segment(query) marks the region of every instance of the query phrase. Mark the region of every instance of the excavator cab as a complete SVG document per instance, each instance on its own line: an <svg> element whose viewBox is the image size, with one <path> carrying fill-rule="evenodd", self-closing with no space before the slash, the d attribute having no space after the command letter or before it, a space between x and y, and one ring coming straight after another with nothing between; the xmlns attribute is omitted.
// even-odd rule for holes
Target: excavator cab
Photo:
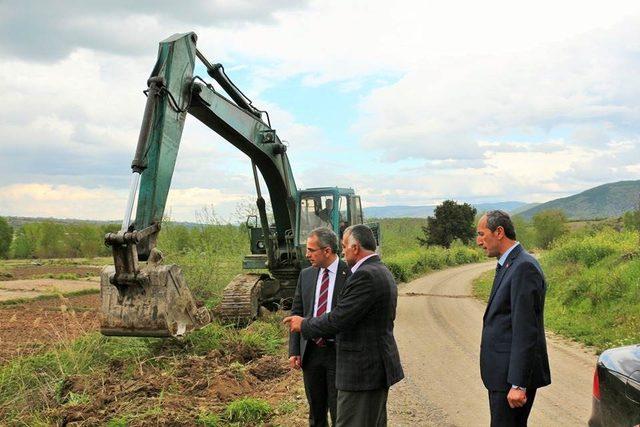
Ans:
<svg viewBox="0 0 640 427"><path fill-rule="evenodd" d="M360 196L356 195L352 188L324 187L298 191L299 199L297 203L296 216L295 245L299 253L299 258L303 267L308 265L304 256L306 248L306 238L312 230L318 227L326 227L332 229L341 240L344 229L355 224L362 224L364 220L362 210ZM268 243L260 226L256 215L250 215L246 223L249 233L251 248L251 255L245 256L244 267L248 269L264 268L266 262L267 247ZM373 230L377 240L379 240L379 228L377 222L368 224ZM275 232L272 227L269 232Z"/></svg>

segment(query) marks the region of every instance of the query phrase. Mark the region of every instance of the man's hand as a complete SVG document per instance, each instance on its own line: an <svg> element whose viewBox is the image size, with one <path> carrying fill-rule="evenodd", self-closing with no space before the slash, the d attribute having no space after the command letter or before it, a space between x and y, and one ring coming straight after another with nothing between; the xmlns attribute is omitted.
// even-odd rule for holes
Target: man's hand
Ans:
<svg viewBox="0 0 640 427"><path fill-rule="evenodd" d="M291 332L301 332L301 328L302 322L305 318L298 316L290 316L283 319L283 323L289 325L290 331Z"/></svg>
<svg viewBox="0 0 640 427"><path fill-rule="evenodd" d="M290 367L293 369L300 369L301 367L301 356L290 356L289 361Z"/></svg>
<svg viewBox="0 0 640 427"><path fill-rule="evenodd" d="M508 393L507 398L509 405L512 409L521 407L525 405L527 401L526 391L514 388L511 388Z"/></svg>

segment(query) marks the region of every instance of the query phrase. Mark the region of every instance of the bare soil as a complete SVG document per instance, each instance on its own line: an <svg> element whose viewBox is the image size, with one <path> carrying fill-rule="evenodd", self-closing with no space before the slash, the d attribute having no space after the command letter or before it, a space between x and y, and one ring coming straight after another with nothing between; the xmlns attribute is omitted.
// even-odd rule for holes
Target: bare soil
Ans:
<svg viewBox="0 0 640 427"><path fill-rule="evenodd" d="M282 404L289 402L298 409L305 395L299 385L301 381L300 374L290 370L284 357L272 356L263 356L249 362L240 371L232 368L232 360L213 352L206 356L190 356L165 360L145 361L135 366L113 364L109 372L100 378L85 376L69 377L61 387L59 404L51 408L48 415L60 420L60 425L86 426L103 425L113 419L124 418L129 426L198 426L198 415L205 413L222 413L227 403L242 397L255 397L268 401L276 412L267 425L302 426L297 415ZM91 396L87 403L73 403L74 396ZM171 371L173 375L167 375L167 371Z"/></svg>
<svg viewBox="0 0 640 427"><path fill-rule="evenodd" d="M52 344L73 339L89 331L98 329L99 323L97 314L100 302L98 294L87 295L67 298L61 297L32 301L17 305L0 306L0 363L4 363L8 360L17 356L32 354Z"/></svg>
<svg viewBox="0 0 640 427"><path fill-rule="evenodd" d="M13 280L18 280L49 277L65 274L73 274L79 277L84 277L99 276L100 272L102 268L97 266L75 265L57 265L44 264L40 265L21 265L6 267L0 273L0 281Z"/></svg>
<svg viewBox="0 0 640 427"><path fill-rule="evenodd" d="M59 294L66 294L81 291L89 291L91 290L98 291L100 286L98 278L91 278L87 280L68 280L46 279L30 279L22 280L0 281L0 301L9 301L26 299L39 297L44 295Z"/></svg>

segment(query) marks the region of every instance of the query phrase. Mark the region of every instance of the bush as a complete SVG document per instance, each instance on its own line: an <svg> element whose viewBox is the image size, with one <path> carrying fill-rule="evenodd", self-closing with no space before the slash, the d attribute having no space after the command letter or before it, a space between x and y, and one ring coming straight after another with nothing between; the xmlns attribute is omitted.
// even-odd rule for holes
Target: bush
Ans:
<svg viewBox="0 0 640 427"><path fill-rule="evenodd" d="M566 224L567 220L566 216L563 211L557 210L545 210L535 214L532 219L532 223L536 233L537 246L543 249L548 249L553 241L567 233L568 229Z"/></svg>
<svg viewBox="0 0 640 427"><path fill-rule="evenodd" d="M196 297L204 301L209 308L216 305L220 299L224 288L236 275L242 271L242 259L249 250L248 234L245 227L241 227L230 225L205 225L188 228L184 226L168 224L165 231L159 235L158 247L164 254L166 264L176 264L182 267L186 282Z"/></svg>

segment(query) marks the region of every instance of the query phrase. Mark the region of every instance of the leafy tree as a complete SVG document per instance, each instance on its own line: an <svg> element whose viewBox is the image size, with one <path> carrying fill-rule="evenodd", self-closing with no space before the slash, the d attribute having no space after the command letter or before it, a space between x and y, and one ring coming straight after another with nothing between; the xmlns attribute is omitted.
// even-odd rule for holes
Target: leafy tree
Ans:
<svg viewBox="0 0 640 427"><path fill-rule="evenodd" d="M35 248L35 236L30 229L29 224L26 224L21 227L17 229L16 234L11 246L11 252L13 257L22 259L23 258L30 258L34 256Z"/></svg>
<svg viewBox="0 0 640 427"><path fill-rule="evenodd" d="M567 220L566 216L562 210L545 210L534 215L532 219L533 226L536 232L536 238L537 244L540 248L545 249L549 248L552 242L557 238L567 233L568 229L566 222Z"/></svg>
<svg viewBox="0 0 640 427"><path fill-rule="evenodd" d="M34 224L38 226L39 232L37 245L35 254L37 258L43 258L66 257L70 256L65 251L65 229L64 225L56 223L52 221L45 221L40 223Z"/></svg>
<svg viewBox="0 0 640 427"><path fill-rule="evenodd" d="M427 217L427 225L422 227L425 238L417 237L421 245L439 245L448 248L455 239L459 239L466 244L470 242L474 237L474 220L476 213L476 209L467 203L459 204L451 200L446 200L441 205L437 206L434 212L434 217Z"/></svg>
<svg viewBox="0 0 640 427"><path fill-rule="evenodd" d="M13 229L8 223L4 217L0 217L0 258L8 258L9 251L13 238Z"/></svg>

